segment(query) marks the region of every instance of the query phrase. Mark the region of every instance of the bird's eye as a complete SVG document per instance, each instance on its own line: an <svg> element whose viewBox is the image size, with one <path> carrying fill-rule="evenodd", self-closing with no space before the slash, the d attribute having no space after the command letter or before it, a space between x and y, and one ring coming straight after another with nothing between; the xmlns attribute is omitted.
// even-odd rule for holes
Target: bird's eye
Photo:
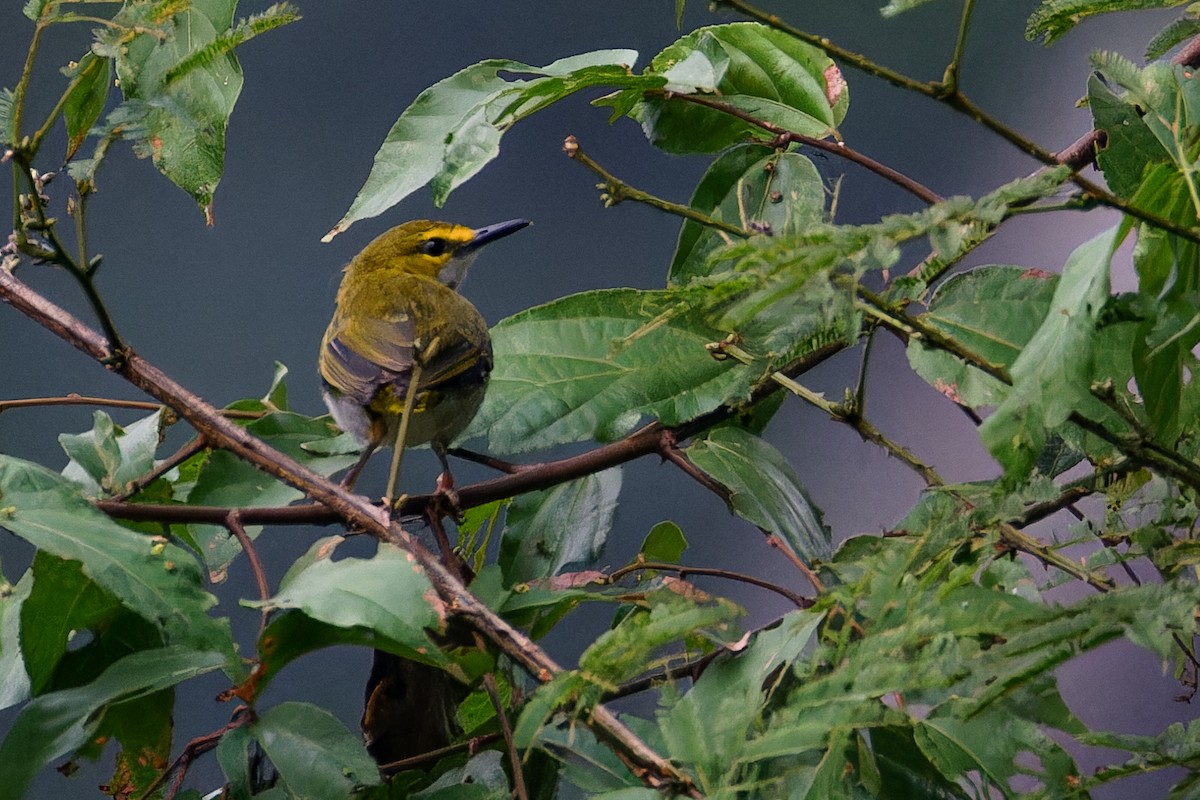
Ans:
<svg viewBox="0 0 1200 800"><path fill-rule="evenodd" d="M445 254L448 249L448 244L446 240L438 237L432 237L423 242L420 246L420 250L425 254L436 257Z"/></svg>

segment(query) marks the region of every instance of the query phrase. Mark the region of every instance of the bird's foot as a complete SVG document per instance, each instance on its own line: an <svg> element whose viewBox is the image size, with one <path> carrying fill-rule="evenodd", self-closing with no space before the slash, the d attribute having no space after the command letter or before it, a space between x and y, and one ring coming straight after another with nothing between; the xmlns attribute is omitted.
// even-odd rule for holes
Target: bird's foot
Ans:
<svg viewBox="0 0 1200 800"><path fill-rule="evenodd" d="M454 486L453 476L447 471L443 471L439 476L436 483L434 498L444 515L452 517L456 523L461 522L463 517L459 495Z"/></svg>

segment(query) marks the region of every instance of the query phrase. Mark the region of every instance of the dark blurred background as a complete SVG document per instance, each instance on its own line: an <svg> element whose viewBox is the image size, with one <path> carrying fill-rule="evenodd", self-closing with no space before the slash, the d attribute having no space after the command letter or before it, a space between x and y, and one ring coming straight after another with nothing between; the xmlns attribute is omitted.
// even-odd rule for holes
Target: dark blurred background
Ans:
<svg viewBox="0 0 1200 800"><path fill-rule="evenodd" d="M634 122L607 123L606 110L590 108L586 92L521 124L503 138L501 157L436 210L422 191L380 218L359 223L326 246L318 240L341 217L368 173L374 153L397 116L423 88L469 64L496 56L539 65L587 50L621 47L639 50L641 66L684 31L736 18L693 2L677 31L672 2L343 3L297 0L305 19L255 40L237 51L247 80L228 132L226 173L215 198L215 227L209 229L191 199L120 145L102 169L90 213L92 251L106 255L100 286L124 335L140 353L216 405L266 393L275 361L288 365L291 404L304 414L322 412L313 361L344 263L374 235L406 218L439 217L475 226L523 215L536 224L481 257L464 292L492 322L532 305L593 287L662 286L680 221L636 203L603 209L591 174L561 155L561 140L572 133L592 156L632 185L684 203L710 159L666 156L648 145ZM1135 60L1171 13L1125 13L1086 23L1049 50L1022 37L1034 0L983 0L977 7L962 73L963 87L979 104L1049 149L1061 149L1089 128L1089 114L1075 103L1085 92L1089 51L1111 48ZM962 116L847 69L852 102L842 132L848 144L942 193L979 195L1038 165ZM794 399L771 424L768 437L788 455L837 538L886 530L914 503L921 485L909 471ZM757 534L673 469L648 460L627 466L615 531L602 564L624 564L653 524L668 517L680 524L691 543L686 562L747 570L795 586L799 577ZM939 80L953 45L961 3L937 2L892 21L879 17L880 0L813 0L766 5L793 23L922 80ZM907 369L899 344L882 336L872 359L867 412L874 423L956 481L996 475L969 422ZM1060 670L1063 695L1088 725L1154 735L1174 719L1191 719L1191 708L1172 699L1181 692L1152 655L1119 642ZM82 393L137 399L138 393L12 310L0 307L0 399ZM1011 263L1057 271L1074 246L1116 221L1109 213L1020 217L972 255L967 265ZM306 657L288 669L263 702L306 698L330 708L355 729L369 654L344 648ZM0 416L0 451L60 468L65 462L56 434L90 429L91 408L14 410ZM862 222L920 207L912 197L850 164L813 155L827 178L843 175L837 221ZM55 69L83 54L90 38L87 24L53 28L46 38L26 120L41 120L64 86ZM185 690L178 742L222 725L231 710L210 700L224 686L216 679ZM0 85L13 87L19 76L32 26L11 1L0 14ZM274 529L258 540L273 579L315 538L333 530ZM258 618L236 601L256 594L241 562L215 591L248 643ZM847 352L804 378L808 385L836 396L856 378L858 354ZM76 289L64 275L26 266L21 276L67 307L85 313ZM788 609L772 594L705 585L731 594L748 608L747 625L760 625ZM66 781L52 773L39 782L32 796L92 795L104 767ZM5 577L15 582L29 563L30 548L0 532L0 559ZM1168 778L1148 775L1096 796L1161 796ZM426 450L407 461L406 474L417 491L431 486L436 464ZM591 638L552 637L552 651L568 663ZM221 781L212 758L197 765L191 785L214 789ZM1114 754L1077 750L1083 768L1090 769ZM596 633L610 621L608 609L584 614ZM381 486L383 465L377 463L359 487ZM1038 532L1065 534L1067 520L1051 519ZM0 191L0 218L11 218L11 194ZM460 484L487 473L462 466ZM12 723L12 709L0 713L0 733ZM242 4L240 17L266 6ZM61 152L61 135L44 152ZM120 423L137 415L113 412Z"/></svg>

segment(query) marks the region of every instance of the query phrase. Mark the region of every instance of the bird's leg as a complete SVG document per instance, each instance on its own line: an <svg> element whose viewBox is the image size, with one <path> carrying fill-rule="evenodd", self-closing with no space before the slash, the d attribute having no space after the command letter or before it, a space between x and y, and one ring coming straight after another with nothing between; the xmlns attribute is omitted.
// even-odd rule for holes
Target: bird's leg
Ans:
<svg viewBox="0 0 1200 800"><path fill-rule="evenodd" d="M412 365L403 409L397 431L386 493L384 499L385 506L390 513L394 507L394 493L398 480L402 458L421 374L421 367L419 362Z"/></svg>
<svg viewBox="0 0 1200 800"><path fill-rule="evenodd" d="M431 445L441 464L442 470L438 477L435 490L435 496L440 499L447 511L458 521L462 516L459 496L454 487L454 482L448 461L446 448L444 444L435 440Z"/></svg>
<svg viewBox="0 0 1200 800"><path fill-rule="evenodd" d="M352 490L370 458L380 447L386 434L386 425L381 420L377 420L371 425L370 438L364 450L358 460L340 481L340 485L348 490Z"/></svg>

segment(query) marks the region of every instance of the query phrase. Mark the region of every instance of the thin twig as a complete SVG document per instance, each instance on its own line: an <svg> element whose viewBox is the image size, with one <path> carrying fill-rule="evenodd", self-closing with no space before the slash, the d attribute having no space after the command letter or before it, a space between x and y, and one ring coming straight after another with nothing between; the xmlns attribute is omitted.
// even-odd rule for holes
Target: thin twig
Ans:
<svg viewBox="0 0 1200 800"><path fill-rule="evenodd" d="M725 101L702 95L663 93L662 96L697 104L721 111L773 134L775 138L769 146L782 147L794 142L838 156L861 166L900 187L927 203L934 204L944 199L939 194L906 175L851 148L843 142L832 142L795 132L754 116Z"/></svg>
<svg viewBox="0 0 1200 800"><path fill-rule="evenodd" d="M494 673L489 672L484 674L482 681L499 721L506 751L509 759L513 785L513 794L517 800L528 800L529 796L524 777L522 761L514 739L512 726L503 702L497 689ZM478 648L486 651L486 647L481 635L476 632L475 636Z"/></svg>
<svg viewBox="0 0 1200 800"><path fill-rule="evenodd" d="M255 641L260 641L267 626L270 613L267 604L271 597L270 589L264 568L251 539L245 530L240 517L240 512L236 509L232 509L227 515L223 524L238 541L247 558L252 573L255 579L260 598L263 604L260 610L260 622L258 634Z"/></svg>
<svg viewBox="0 0 1200 800"><path fill-rule="evenodd" d="M606 205L614 205L626 199L646 204L658 209L702 224L741 238L749 237L754 232L714 218L686 205L671 202L633 187L617 178L583 152L574 136L568 136L564 142L563 150L569 157L588 168L601 178L604 182L600 187L607 193L604 197Z"/></svg>
<svg viewBox="0 0 1200 800"><path fill-rule="evenodd" d="M500 733L490 733L462 742L451 744L435 750L380 765L380 772L386 776L394 775L400 772L427 764L435 763L448 756L465 751L473 752L502 738Z"/></svg>
<svg viewBox="0 0 1200 800"><path fill-rule="evenodd" d="M683 580L689 575L700 575L725 579L744 583L771 591L789 600L799 608L804 609L812 607L814 601L779 585L749 574L718 568L685 566L666 562L638 561L612 571L608 576L609 582L615 582L629 573L647 570L652 570L677 573Z"/></svg>
<svg viewBox="0 0 1200 800"><path fill-rule="evenodd" d="M216 748L224 735L253 721L254 717L252 710L247 707L239 707L234 713L231 721L217 730L196 737L189 741L180 753L155 779L137 799L145 800L155 793L171 775L177 775L166 797L173 797L177 792L191 762L197 757Z"/></svg>
<svg viewBox="0 0 1200 800"><path fill-rule="evenodd" d="M27 398L4 400L0 400L0 413L13 409L39 407L81 405L108 406L106 407L155 411L164 407L163 403L91 396L84 396L72 393L64 396ZM217 412L230 419L256 420L265 416L265 412L229 409L222 409Z"/></svg>

